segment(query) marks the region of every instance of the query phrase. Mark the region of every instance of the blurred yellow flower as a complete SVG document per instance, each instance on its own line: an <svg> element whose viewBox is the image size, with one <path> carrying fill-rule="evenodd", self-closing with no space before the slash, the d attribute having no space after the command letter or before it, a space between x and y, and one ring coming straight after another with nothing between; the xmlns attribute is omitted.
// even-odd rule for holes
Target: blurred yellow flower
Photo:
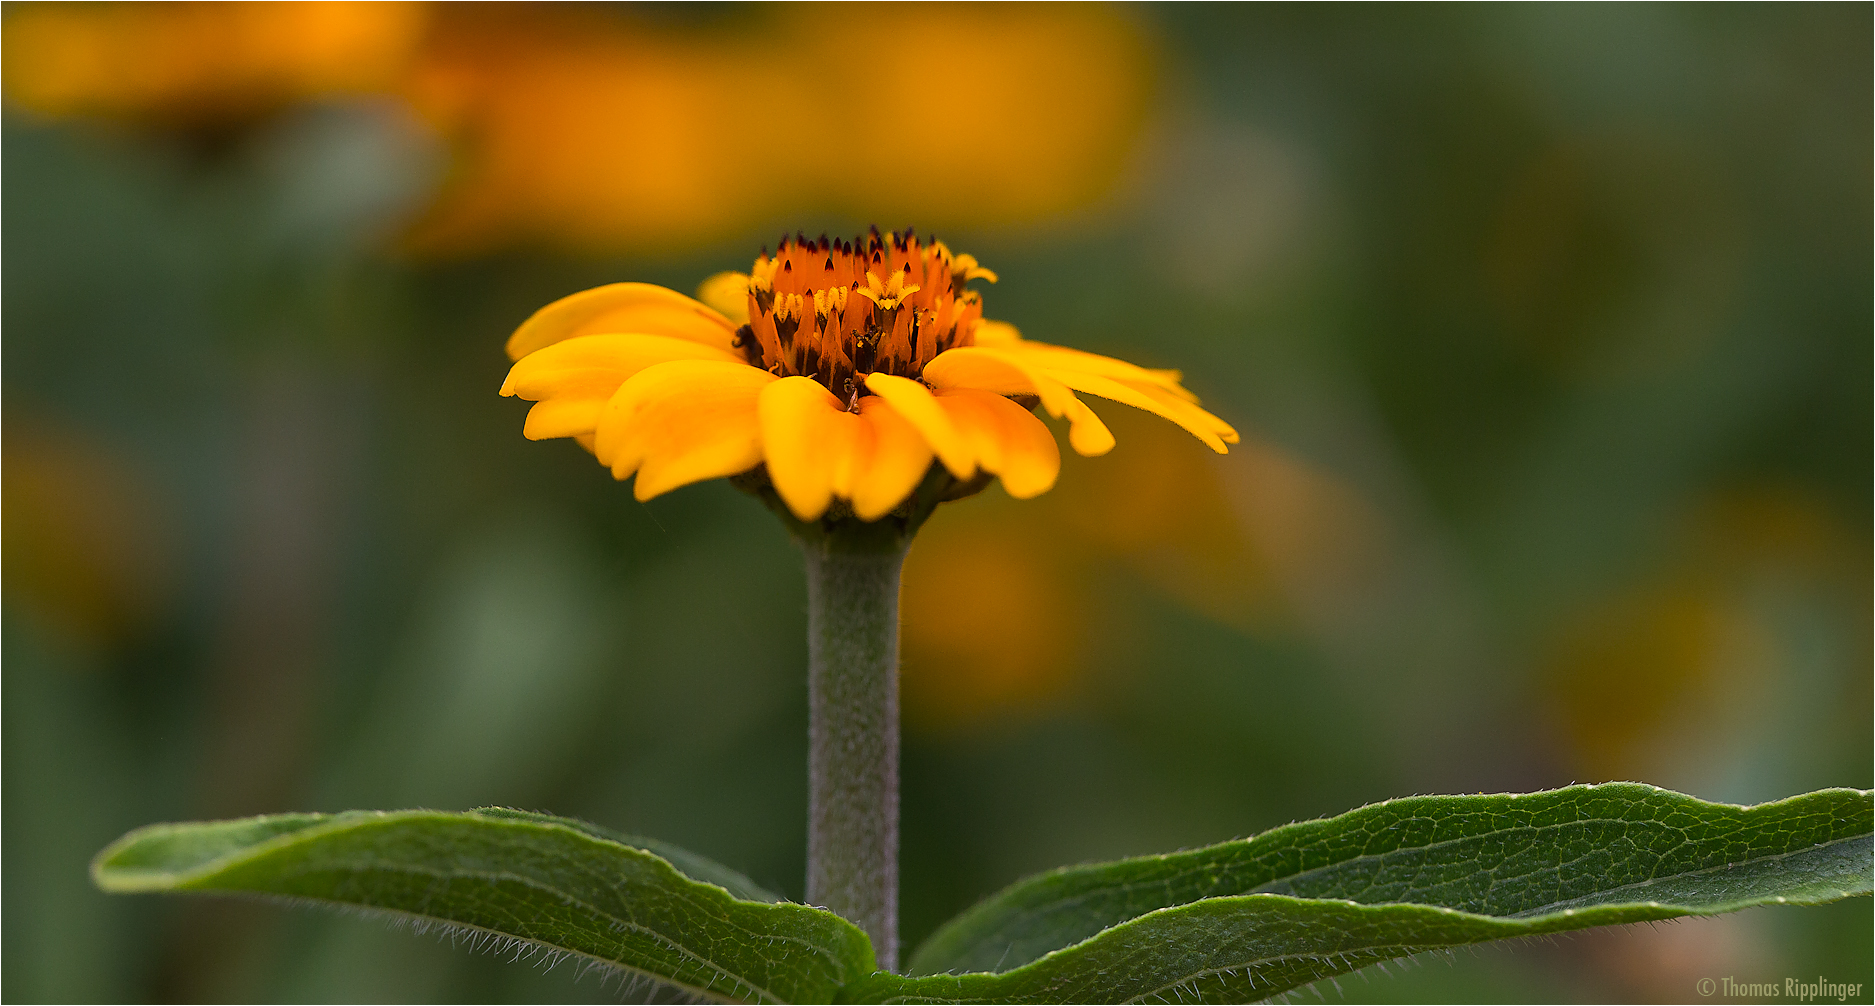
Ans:
<svg viewBox="0 0 1875 1006"><path fill-rule="evenodd" d="M1151 620L1133 602L1133 582L1231 630L1290 645L1311 642L1326 649L1370 629L1374 608L1385 601L1398 535L1352 484L1306 459L1251 434L1224 456L1195 448L1180 431L1140 411L1121 409L1106 417L1119 444L1097 463L1064 459L1063 483L1077 487L1072 496L1016 507L993 500L927 524L907 557L904 577L901 687L908 726L926 732L970 731L1049 714L1070 704L1116 698L1122 682L1151 664Z"/></svg>
<svg viewBox="0 0 1875 1006"><path fill-rule="evenodd" d="M4 87L10 102L43 115L143 116L192 123L264 112L289 101L339 93L384 91L400 78L423 35L427 10L417 4L351 2L239 3L23 4L8 10L4 34Z"/></svg>
<svg viewBox="0 0 1875 1006"><path fill-rule="evenodd" d="M419 68L407 93L417 110L460 151L459 174L413 242L424 251L473 251L505 243L535 241L583 249L704 244L807 208L876 219L917 219L948 227L1034 221L1092 204L1116 188L1143 128L1150 95L1150 59L1140 31L1110 8L851 4L766 6L753 24L711 32L658 30L602 17L457 18Z"/></svg>
<svg viewBox="0 0 1875 1006"><path fill-rule="evenodd" d="M1079 390L1169 418L1221 454L1239 438L1233 428L1198 407L1175 371L1149 370L1115 359L1025 340L1010 325L982 319L981 299L969 280L996 278L967 255L954 255L941 243L875 230L848 243L785 237L775 254L759 256L749 274L724 274L703 284L704 303L660 287L625 282L578 293L541 309L515 332L506 347L514 365L501 392L535 401L523 432L531 439L575 437L620 479L636 476L635 496L642 501L695 481L741 474L762 465L783 503L802 521L819 520L838 499L863 521L878 520L907 499L935 460L962 486L996 475L1010 495L1027 499L1051 488L1059 471L1060 456L1050 431L1018 399L1069 421L1069 442L1081 455L1102 455L1115 443L1106 425L1074 394Z"/></svg>
<svg viewBox="0 0 1875 1006"><path fill-rule="evenodd" d="M1099 610L1100 599L1083 589L1087 572L1070 552L1076 543L1045 532L1054 522L1039 513L1020 521L1005 515L984 517L999 509L993 505L973 508L969 518L928 523L908 556L901 603L904 656L899 682L908 727L927 733L970 729L1042 715L1063 705L1085 685L1086 654L1111 641L1115 613Z"/></svg>
<svg viewBox="0 0 1875 1006"><path fill-rule="evenodd" d="M3 578L6 603L72 644L86 646L123 641L149 625L166 602L175 549L174 532L156 491L141 477L137 465L107 445L16 415L8 415L4 443L4 478L0 478L0 517L7 543Z"/></svg>
<svg viewBox="0 0 1875 1006"><path fill-rule="evenodd" d="M1667 778L1683 785L1718 784L1708 775L1723 772L1749 732L1774 736L1779 717L1800 717L1808 729L1827 730L1838 710L1867 707L1867 676L1859 675L1856 695L1805 694L1804 666L1831 659L1866 668L1869 633L1867 534L1842 523L1819 498L1793 487L1754 486L1718 494L1691 513L1663 567L1573 613L1547 639L1540 680L1548 695L1545 704L1569 764L1581 779Z"/></svg>
<svg viewBox="0 0 1875 1006"><path fill-rule="evenodd" d="M452 147L456 161L429 214L408 238L415 251L456 255L527 242L591 251L706 244L803 209L968 227L1033 222L1090 206L1117 189L1142 134L1151 97L1151 53L1141 31L1114 9L1084 6L800 5L751 9L725 22L681 30L598 7L311 2L304 3L24 4L7 8L4 37L4 86L11 104L48 117L100 116L191 127L246 122L293 102L360 94L400 100ZM801 68L847 68L844 77Z"/></svg>

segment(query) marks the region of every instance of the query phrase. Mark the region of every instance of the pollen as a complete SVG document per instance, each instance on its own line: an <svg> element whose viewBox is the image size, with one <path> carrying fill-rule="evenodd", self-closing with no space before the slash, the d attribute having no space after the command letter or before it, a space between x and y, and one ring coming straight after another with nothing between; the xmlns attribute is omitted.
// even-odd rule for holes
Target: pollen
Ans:
<svg viewBox="0 0 1875 1006"><path fill-rule="evenodd" d="M736 332L736 344L750 364L782 377L803 376L817 380L855 412L868 375L875 373L917 379L930 360L949 349L972 346L982 314L981 294L967 286L975 278L994 283L997 276L968 255L954 255L941 241L922 242L912 231L881 233L875 229L850 241L784 236L775 252L757 257L748 277L748 323Z"/></svg>

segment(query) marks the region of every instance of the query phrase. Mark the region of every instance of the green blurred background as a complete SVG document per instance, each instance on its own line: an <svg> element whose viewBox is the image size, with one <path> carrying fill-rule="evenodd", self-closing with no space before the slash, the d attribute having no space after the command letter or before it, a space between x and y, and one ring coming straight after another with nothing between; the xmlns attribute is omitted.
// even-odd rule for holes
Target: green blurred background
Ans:
<svg viewBox="0 0 1875 1006"><path fill-rule="evenodd" d="M87 859L120 832L150 821L358 807L511 805L577 816L692 847L798 898L805 831L804 591L798 559L775 519L719 481L640 505L573 444L522 440L523 404L499 398L503 338L537 306L584 287L631 278L688 290L780 233L917 225L1001 273L987 309L1032 337L1186 370L1188 384L1246 440L1222 459L1171 427L1097 403L1121 441L1108 458L1069 458L1052 493L1020 504L994 491L939 512L912 553L905 592L904 931L909 943L1002 884L1053 865L1203 844L1405 793L1520 790L1630 778L1736 803L1871 781L1871 11L1870 6L1042 7L10 5L4 20L4 987L10 1001L616 1000L618 987L492 959L363 919L256 904L104 897L87 883ZM1871 983L1870 902L1861 900L1462 952L1320 985L1326 1000L1691 1001L1699 977Z"/></svg>

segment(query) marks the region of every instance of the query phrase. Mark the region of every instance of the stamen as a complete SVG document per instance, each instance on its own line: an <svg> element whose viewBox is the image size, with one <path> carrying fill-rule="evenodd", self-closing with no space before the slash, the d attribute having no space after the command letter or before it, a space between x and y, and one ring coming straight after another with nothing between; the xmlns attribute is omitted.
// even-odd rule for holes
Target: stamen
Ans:
<svg viewBox="0 0 1875 1006"><path fill-rule="evenodd" d="M850 241L784 235L772 257L765 248L749 272L750 323L738 331L735 344L751 362L777 374L810 376L857 410L866 375L877 371L917 379L926 363L947 349L974 344L974 330L981 317L981 297L966 285L975 278L996 282L995 274L979 266L973 257L956 255L940 242L921 243L912 229L881 234L876 227ZM811 254L823 263L814 278L792 267L795 254Z"/></svg>

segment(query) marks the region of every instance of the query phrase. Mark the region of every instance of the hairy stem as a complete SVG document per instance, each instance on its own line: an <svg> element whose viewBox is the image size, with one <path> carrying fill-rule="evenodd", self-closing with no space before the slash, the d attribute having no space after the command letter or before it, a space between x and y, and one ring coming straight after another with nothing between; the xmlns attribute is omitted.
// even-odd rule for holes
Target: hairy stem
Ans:
<svg viewBox="0 0 1875 1006"><path fill-rule="evenodd" d="M810 903L831 909L859 926L871 937L881 969L896 970L897 956L899 765L898 652L898 606L901 569L908 539L887 547L853 548L836 535L819 541L802 541L807 567L809 605L810 797L806 897Z"/></svg>

